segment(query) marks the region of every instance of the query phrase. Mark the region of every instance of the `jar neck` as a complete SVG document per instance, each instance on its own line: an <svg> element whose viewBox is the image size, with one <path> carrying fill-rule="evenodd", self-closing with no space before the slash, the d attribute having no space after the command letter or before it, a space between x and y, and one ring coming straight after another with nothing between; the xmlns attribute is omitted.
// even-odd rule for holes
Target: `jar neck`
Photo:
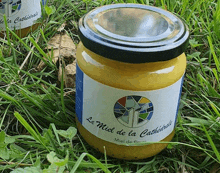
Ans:
<svg viewBox="0 0 220 173"><path fill-rule="evenodd" d="M159 75L160 71L162 73L168 73L178 62L181 57L185 57L185 53L183 53L179 56L173 59L165 61L154 62L138 63L129 63L113 60L99 55L93 52L88 49L80 42L80 43L77 49L81 49L82 54L85 61L96 66L101 66L99 67L107 66L113 68L118 69L122 68L123 70L128 71L132 70L133 72L136 71L146 71L156 73L157 70Z"/></svg>
<svg viewBox="0 0 220 173"><path fill-rule="evenodd" d="M186 65L186 58L184 53L177 57L169 61L145 63L138 64L126 63L113 60L98 55L84 47L82 43L79 43L77 50L77 62L82 71L87 75L93 79L97 81L106 85L122 89L141 91L148 90L153 90L163 88L173 84L179 80L183 75L185 71Z"/></svg>

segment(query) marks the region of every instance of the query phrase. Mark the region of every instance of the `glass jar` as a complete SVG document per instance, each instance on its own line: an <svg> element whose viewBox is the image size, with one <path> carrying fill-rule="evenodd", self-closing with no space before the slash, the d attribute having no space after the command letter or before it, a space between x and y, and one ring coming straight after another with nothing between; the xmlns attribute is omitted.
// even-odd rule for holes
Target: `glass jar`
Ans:
<svg viewBox="0 0 220 173"><path fill-rule="evenodd" d="M41 4L40 2L42 1L42 4L45 5L45 0L19 0L3 0L1 1L0 2L0 36L3 37L5 30L5 26L4 17L2 16L6 15L7 22L8 26L11 30L15 30L16 34L20 37L24 37L31 31L33 31L37 29L39 25L39 23L35 23L35 21L41 17Z"/></svg>
<svg viewBox="0 0 220 173"><path fill-rule="evenodd" d="M178 17L167 11L154 7L136 4L115 4L97 8L85 15L79 22L79 29L81 41L77 48L76 98L76 105L77 126L80 133L89 144L98 150L102 152L106 151L107 155L117 158L130 160L134 160L146 158L155 155L167 147L167 143L160 143L160 141L170 141L174 135L174 131L181 92L182 84L186 66L186 57L184 52L188 42L189 32L187 26Z"/></svg>

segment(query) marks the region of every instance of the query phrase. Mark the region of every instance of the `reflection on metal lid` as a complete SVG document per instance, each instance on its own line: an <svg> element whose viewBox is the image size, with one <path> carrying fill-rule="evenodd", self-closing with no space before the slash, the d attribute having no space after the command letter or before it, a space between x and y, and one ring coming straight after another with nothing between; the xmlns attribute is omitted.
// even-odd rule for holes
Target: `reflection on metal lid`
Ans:
<svg viewBox="0 0 220 173"><path fill-rule="evenodd" d="M99 27L102 27L104 32L106 30L114 34L123 36L132 37L136 37L141 38L155 36L161 35L163 33L168 29L168 23L162 16L157 13L153 13L145 10L139 9L138 10L131 8L118 8L120 9L115 9L102 14L98 19L97 22L94 22L97 30L99 31Z"/></svg>
<svg viewBox="0 0 220 173"><path fill-rule="evenodd" d="M79 24L80 38L85 46L94 52L109 58L121 61L134 63L147 62L161 61L171 59L184 52L189 35L187 27L178 17L169 12L162 9L150 6L137 4L115 4L113 5L109 5L98 8L88 13L85 17L80 20ZM152 55L158 55L158 53L164 53L163 57L152 59ZM148 57L140 59L136 56L144 55ZM110 50L115 55L112 57L108 55ZM128 56L122 58L122 54L126 54Z"/></svg>
<svg viewBox="0 0 220 173"><path fill-rule="evenodd" d="M169 36L174 30L174 23L170 19L165 16L163 16L156 12L145 10L147 9L123 8L118 8L110 10L101 12L94 16L92 14L88 16L85 20L90 28L104 37L106 36L111 37L114 39L119 39L123 41L128 41L137 42L144 41L148 42L157 40L158 39L163 39ZM175 29L179 29L179 27Z"/></svg>

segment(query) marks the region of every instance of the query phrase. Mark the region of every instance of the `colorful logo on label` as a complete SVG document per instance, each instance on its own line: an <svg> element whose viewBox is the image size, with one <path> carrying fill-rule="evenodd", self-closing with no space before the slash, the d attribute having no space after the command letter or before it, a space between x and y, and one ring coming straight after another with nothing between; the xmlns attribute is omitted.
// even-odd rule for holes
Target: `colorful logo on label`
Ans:
<svg viewBox="0 0 220 173"><path fill-rule="evenodd" d="M114 107L114 114L118 121L125 126L128 127L134 128L143 126L145 124L152 118L153 114L153 105L151 101L145 97L132 95L133 96L128 96L120 98L115 104Z"/></svg>
<svg viewBox="0 0 220 173"><path fill-rule="evenodd" d="M8 17L12 16L16 14L20 11L21 7L21 0L0 0L0 15L4 15L4 14Z"/></svg>

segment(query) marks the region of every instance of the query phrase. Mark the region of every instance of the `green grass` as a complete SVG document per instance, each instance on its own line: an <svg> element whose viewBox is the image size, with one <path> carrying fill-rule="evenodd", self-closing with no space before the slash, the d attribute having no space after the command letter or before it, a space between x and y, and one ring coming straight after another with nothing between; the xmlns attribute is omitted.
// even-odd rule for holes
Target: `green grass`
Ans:
<svg viewBox="0 0 220 173"><path fill-rule="evenodd" d="M46 173L63 172L103 172L124 173L135 172L139 173L152 172L209 172L213 166L220 162L220 43L220 0L126 0L99 0L95 1L89 0L78 1L64 0L49 0L42 26L36 31L27 37L22 39L18 38L12 31L8 30L6 39L0 39L0 136L0 172L42 172ZM76 132L74 116L74 89L64 87L63 82L57 84L57 73L58 67L52 63L51 57L47 55L48 50L45 48L49 39L56 33L58 29L65 21L67 25L63 31L69 34L76 44L80 41L77 32L77 22L79 18L92 9L99 6L119 2L140 3L159 7L170 11L185 20L189 27L191 35L187 52L187 66L177 124L175 137L165 150L153 157L139 161L125 161L111 158L94 150ZM36 67L42 59L48 65L41 71L37 71ZM9 32L14 36L9 40Z"/></svg>

